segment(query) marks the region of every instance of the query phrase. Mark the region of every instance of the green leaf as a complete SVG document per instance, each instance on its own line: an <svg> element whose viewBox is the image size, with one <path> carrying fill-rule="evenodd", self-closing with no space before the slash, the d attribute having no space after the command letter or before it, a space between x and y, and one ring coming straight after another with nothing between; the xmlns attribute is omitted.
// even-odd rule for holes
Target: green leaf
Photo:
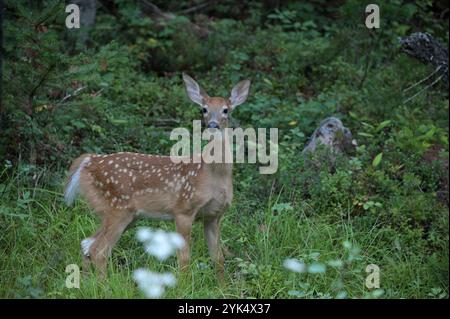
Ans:
<svg viewBox="0 0 450 319"><path fill-rule="evenodd" d="M384 153L379 153L374 159L372 163L373 168L374 167L377 167L381 162L383 154Z"/></svg>
<svg viewBox="0 0 450 319"><path fill-rule="evenodd" d="M374 126L370 124L365 122L361 122L362 125L369 128L374 128Z"/></svg>
<svg viewBox="0 0 450 319"><path fill-rule="evenodd" d="M111 123L116 125L127 124L128 122L127 120L123 119L117 119L111 118L110 121Z"/></svg>
<svg viewBox="0 0 450 319"><path fill-rule="evenodd" d="M289 211L293 210L293 208L290 203L278 203L274 205L273 204L272 211L275 212L280 212Z"/></svg>
<svg viewBox="0 0 450 319"><path fill-rule="evenodd" d="M376 131L379 131L391 124L392 121L391 120L388 120L381 122L376 129Z"/></svg>
<svg viewBox="0 0 450 319"><path fill-rule="evenodd" d="M81 122L83 121L78 120L74 120L72 123L74 127L79 128L77 129L82 129L86 127L85 123Z"/></svg>
<svg viewBox="0 0 450 319"><path fill-rule="evenodd" d="M367 137L373 137L373 135L369 133L361 132L356 133L360 136Z"/></svg>
<svg viewBox="0 0 450 319"><path fill-rule="evenodd" d="M350 118L351 117L355 119L359 119L359 116L355 113L351 111L349 111Z"/></svg>
<svg viewBox="0 0 450 319"><path fill-rule="evenodd" d="M427 133L423 135L423 139L429 139L433 137L436 131L436 128L434 127L432 127Z"/></svg>
<svg viewBox="0 0 450 319"><path fill-rule="evenodd" d="M304 297L305 295L305 293L301 291L295 290L290 290L289 292L288 290L288 295L296 297Z"/></svg>
<svg viewBox="0 0 450 319"><path fill-rule="evenodd" d="M344 264L342 260L335 259L337 260L332 260L328 261L328 264L330 267L339 268L339 269L342 268Z"/></svg>

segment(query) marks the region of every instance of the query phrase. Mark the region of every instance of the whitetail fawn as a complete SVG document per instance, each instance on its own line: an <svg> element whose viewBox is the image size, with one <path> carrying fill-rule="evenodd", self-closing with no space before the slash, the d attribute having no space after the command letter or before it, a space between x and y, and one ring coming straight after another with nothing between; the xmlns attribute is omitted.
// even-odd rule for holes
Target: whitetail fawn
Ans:
<svg viewBox="0 0 450 319"><path fill-rule="evenodd" d="M140 215L155 218L175 220L176 231L183 236L186 243L178 254L179 266L184 270L189 264L191 231L194 220L200 218L204 224L204 231L210 255L216 265L219 277L223 276L224 257L220 242L220 219L231 203L233 194L232 179L232 163L207 163L203 160L198 163L174 163L170 156L163 156L126 152L120 152L107 155L83 154L72 163L65 189L65 200L70 206L79 192L101 218L101 226L96 233L81 242L83 261L83 268L87 269L91 261L105 276L107 260L113 247L129 224ZM237 106L245 102L249 91L250 81L246 80L239 82L232 90L230 98L209 97L190 76L183 74L186 91L191 100L201 107L202 119L205 126L218 129L223 133L228 124L229 114Z"/></svg>

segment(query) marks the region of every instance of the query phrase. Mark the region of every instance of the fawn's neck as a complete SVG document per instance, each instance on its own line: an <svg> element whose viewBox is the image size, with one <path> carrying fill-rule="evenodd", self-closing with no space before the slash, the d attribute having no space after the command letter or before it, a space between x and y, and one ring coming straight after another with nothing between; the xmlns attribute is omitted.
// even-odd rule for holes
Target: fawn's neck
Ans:
<svg viewBox="0 0 450 319"><path fill-rule="evenodd" d="M221 158L216 162L205 162L202 158L204 167L212 173L224 177L232 177L233 161L233 152L232 154L230 143L228 138L223 138L217 142L221 144L215 147L222 149L221 154ZM222 136L226 136L224 132L222 132Z"/></svg>
<svg viewBox="0 0 450 319"><path fill-rule="evenodd" d="M214 174L219 175L223 177L232 177L232 173L233 165L232 163L204 163L204 167L209 171Z"/></svg>

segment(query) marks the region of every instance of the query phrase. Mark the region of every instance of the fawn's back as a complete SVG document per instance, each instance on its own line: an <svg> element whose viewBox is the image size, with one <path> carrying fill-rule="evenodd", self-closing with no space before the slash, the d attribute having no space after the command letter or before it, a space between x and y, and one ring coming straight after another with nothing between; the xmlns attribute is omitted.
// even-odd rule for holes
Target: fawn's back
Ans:
<svg viewBox="0 0 450 319"><path fill-rule="evenodd" d="M231 180L224 180L225 176L219 176L220 182L210 180L214 175L214 170L209 170L205 164L199 163L174 163L170 157L127 152L120 152L107 155L84 154L75 160L71 168L71 175L74 176L79 169L79 189L82 196L86 198L96 212L102 215L107 214L114 210L127 212L156 218L171 219L175 213L190 211L198 207L199 215L213 214L218 210L226 209L231 202L232 196L232 185ZM208 205L213 206L205 212L200 209Z"/></svg>

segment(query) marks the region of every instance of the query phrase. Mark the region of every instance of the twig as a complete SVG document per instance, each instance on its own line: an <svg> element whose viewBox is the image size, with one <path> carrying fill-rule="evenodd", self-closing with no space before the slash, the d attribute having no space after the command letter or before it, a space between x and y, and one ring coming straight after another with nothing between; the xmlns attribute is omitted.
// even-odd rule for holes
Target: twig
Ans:
<svg viewBox="0 0 450 319"><path fill-rule="evenodd" d="M429 85L422 89L411 97L404 101L403 104L405 104L407 103L413 99L424 91L432 86L438 82L444 75L442 75L439 77Z"/></svg>
<svg viewBox="0 0 450 319"><path fill-rule="evenodd" d="M430 78L439 71L442 67L440 64L430 75L429 75L425 78L417 82L404 90L402 91L405 92L406 92L418 85L424 82Z"/></svg>
<svg viewBox="0 0 450 319"><path fill-rule="evenodd" d="M71 94L67 94L64 98L60 100L57 104L58 105L63 103L70 98L77 95L78 93L86 88L87 88L87 86L83 86L79 88L78 88Z"/></svg>
<svg viewBox="0 0 450 319"><path fill-rule="evenodd" d="M93 97L97 97L103 90L104 92L104 88L103 88L98 91L92 94Z"/></svg>
<svg viewBox="0 0 450 319"><path fill-rule="evenodd" d="M154 120L155 122L164 123L174 123L176 124L180 122L178 119L168 118L159 118Z"/></svg>

